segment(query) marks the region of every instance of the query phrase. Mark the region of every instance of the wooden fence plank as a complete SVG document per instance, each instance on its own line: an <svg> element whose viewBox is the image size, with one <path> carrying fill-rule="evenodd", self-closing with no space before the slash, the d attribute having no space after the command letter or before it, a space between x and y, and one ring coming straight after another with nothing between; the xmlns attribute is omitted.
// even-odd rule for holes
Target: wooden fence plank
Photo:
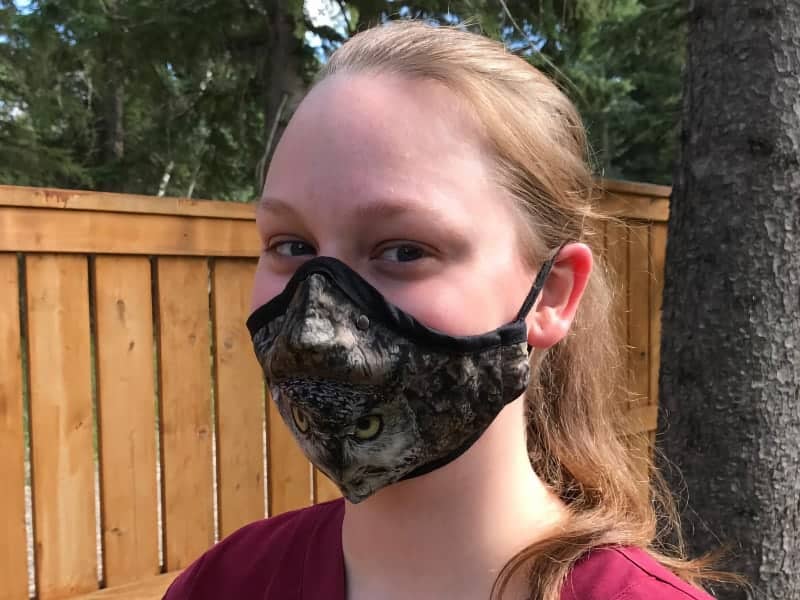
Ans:
<svg viewBox="0 0 800 600"><path fill-rule="evenodd" d="M602 206L603 213L612 216L633 220L652 222L666 222L669 217L669 199L660 197L646 197L627 194L608 193L603 197Z"/></svg>
<svg viewBox="0 0 800 600"><path fill-rule="evenodd" d="M307 506L313 501L312 494L311 468L309 463L297 444L289 429L283 421L274 402L268 397L268 455L269 515L273 516L291 510Z"/></svg>
<svg viewBox="0 0 800 600"><path fill-rule="evenodd" d="M661 326L661 313L662 309L667 237L667 224L652 224L649 253L651 278L649 294L650 298L650 314L649 319L650 333L649 374L649 403L654 404L658 402L660 358Z"/></svg>
<svg viewBox="0 0 800 600"><path fill-rule="evenodd" d="M93 210L107 212L119 212L149 214L167 214L249 220L253 221L255 217L256 202L248 203L202 200L170 197L160 197L90 191L0 185L0 206L13 206L43 208L54 208L64 210Z"/></svg>
<svg viewBox="0 0 800 600"><path fill-rule="evenodd" d="M27 542L25 520L25 487L23 409L23 400L19 298L19 284L17 258L15 254L1 254L0 259L0 288L3 292L0 296L0 363L3 367L3 374L0 378L0 467L0 479L3 483L4 491L0 496L0 531L4 532L0 552L0 600L28 600Z"/></svg>
<svg viewBox="0 0 800 600"><path fill-rule="evenodd" d="M668 199L672 189L668 186L642 182L597 178L596 183L604 191L606 196L611 192L643 197L660 198Z"/></svg>
<svg viewBox="0 0 800 600"><path fill-rule="evenodd" d="M104 543L104 576L107 586L121 585L159 572L157 512L155 421L155 395L150 261L146 258L106 256L95 259L95 283L97 375L102 528Z"/></svg>
<svg viewBox="0 0 800 600"><path fill-rule="evenodd" d="M70 600L158 600L162 598L170 584L175 580L181 571L174 571L163 574L144 578L140 581L112 588L105 589L88 594L79 596Z"/></svg>
<svg viewBox="0 0 800 600"><path fill-rule="evenodd" d="M117 213L109 212L9 207L0 206L0 251L158 255L257 257L260 252L260 243L254 222L245 220L162 215Z"/></svg>
<svg viewBox="0 0 800 600"><path fill-rule="evenodd" d="M66 596L97 589L97 580L90 351L90 337L87 258L83 257L42 255L26 257L28 324L30 355L30 405L33 497L38 596L41 600Z"/></svg>
<svg viewBox="0 0 800 600"><path fill-rule="evenodd" d="M245 524L264 517L264 455L263 438L264 416L264 390L263 375L252 350L252 343L244 323L250 310L251 291L256 265L254 261L218 259L214 262L212 287L214 303L217 430L217 459L220 537L224 537Z"/></svg>
<svg viewBox="0 0 800 600"><path fill-rule="evenodd" d="M629 289L628 342L630 346L628 354L628 378L633 404L646 404L649 393L650 313L650 293L651 277L649 267L649 249L650 225L632 224L629 231L628 252Z"/></svg>
<svg viewBox="0 0 800 600"><path fill-rule="evenodd" d="M607 223L606 230L606 254L612 280L612 288L615 292L614 317L618 339L623 348L621 357L623 361L620 366L627 374L627 356L629 341L628 321L629 303L628 240L628 228L627 224L612 221ZM622 400L624 410L630 408L626 398Z"/></svg>
<svg viewBox="0 0 800 600"><path fill-rule="evenodd" d="M193 258L161 258L157 260L158 284L161 416L161 445L163 457L164 523L164 560L167 570L182 569L214 543L213 485L211 449L211 405L208 273L206 260Z"/></svg>
<svg viewBox="0 0 800 600"><path fill-rule="evenodd" d="M318 470L314 468L314 475L315 503L320 503L336 499L341 497L341 493L336 485L322 473Z"/></svg>

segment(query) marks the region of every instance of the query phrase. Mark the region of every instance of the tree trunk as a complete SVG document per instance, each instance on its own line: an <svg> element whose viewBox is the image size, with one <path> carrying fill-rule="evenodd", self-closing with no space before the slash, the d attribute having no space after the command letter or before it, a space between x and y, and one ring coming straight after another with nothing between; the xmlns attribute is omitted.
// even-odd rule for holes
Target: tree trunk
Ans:
<svg viewBox="0 0 800 600"><path fill-rule="evenodd" d="M265 177L271 157L287 123L306 91L306 86L302 76L303 56L303 42L295 34L296 19L288 2L277 0L268 0L267 5L269 24L269 55L264 64L262 77L266 84L265 107L264 154L259 162L257 175L259 191Z"/></svg>
<svg viewBox="0 0 800 600"><path fill-rule="evenodd" d="M690 2L688 48L684 87L683 132L670 215L664 297L660 399L663 408L659 430L664 454L683 472L689 503L683 511L684 527L692 555L730 545L726 567L749 578L755 589L716 590L720 599L759 598L774 600L800 599L800 260L800 0L698 0ZM667 473L676 492L684 487L677 475Z"/></svg>
<svg viewBox="0 0 800 600"><path fill-rule="evenodd" d="M104 144L105 164L113 164L122 160L124 156L124 117L125 95L123 77L119 71L113 72L117 69L110 69L108 74L109 79L106 83L106 94L104 100L104 129L105 135Z"/></svg>

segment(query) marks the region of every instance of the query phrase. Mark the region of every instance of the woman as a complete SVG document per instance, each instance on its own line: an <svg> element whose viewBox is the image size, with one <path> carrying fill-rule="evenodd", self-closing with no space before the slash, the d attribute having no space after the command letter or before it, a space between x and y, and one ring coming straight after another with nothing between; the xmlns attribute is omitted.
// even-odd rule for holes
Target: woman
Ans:
<svg viewBox="0 0 800 600"><path fill-rule="evenodd" d="M186 570L167 592L167 599L235 598L363 600L612 599L710 598L691 583L700 583L700 564L660 554L655 541L657 514L642 493L633 462L615 430L618 384L613 378L616 350L609 323L610 300L605 275L593 262L592 178L586 165L584 131L574 107L546 77L493 41L461 31L406 22L373 29L357 36L337 51L289 124L270 165L257 218L264 249L256 275L250 328L256 351L282 415L310 460L337 484L347 498L254 523L228 537Z"/></svg>

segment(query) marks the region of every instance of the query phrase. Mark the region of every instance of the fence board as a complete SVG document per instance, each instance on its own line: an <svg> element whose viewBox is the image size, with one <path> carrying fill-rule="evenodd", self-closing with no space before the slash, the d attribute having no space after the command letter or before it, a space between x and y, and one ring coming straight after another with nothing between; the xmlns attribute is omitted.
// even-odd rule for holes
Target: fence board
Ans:
<svg viewBox="0 0 800 600"><path fill-rule="evenodd" d="M599 178L595 181L605 192L606 196L617 195L621 194L626 195L642 197L648 197L648 199L669 199L671 188L667 186L656 184L632 181Z"/></svg>
<svg viewBox="0 0 800 600"><path fill-rule="evenodd" d="M621 352L622 368L627 368L628 339L629 285L628 260L628 228L627 224L611 221L606 224L606 257L612 280L612 285L615 293L614 318L617 329L618 338L625 345ZM626 401L624 408L629 408Z"/></svg>
<svg viewBox="0 0 800 600"><path fill-rule="evenodd" d="M322 473L318 470L314 468L314 477L315 503L320 503L336 499L341 497L341 493L335 484Z"/></svg>
<svg viewBox="0 0 800 600"><path fill-rule="evenodd" d="M214 264L212 281L215 334L216 403L217 413L217 460L219 507L219 531L222 538L242 526L264 516L264 455L263 438L264 416L264 390L263 375L252 350L252 343L244 323L249 310L252 283L256 265L254 261L217 259Z"/></svg>
<svg viewBox="0 0 800 600"><path fill-rule="evenodd" d="M47 252L67 252L71 253L206 256L258 257L260 250L260 242L253 222L239 219L217 219L213 218L55 209L43 209L20 207L0 207L0 251Z"/></svg>
<svg viewBox="0 0 800 600"><path fill-rule="evenodd" d="M628 315L628 376L629 388L632 395L633 404L646 404L649 393L650 314L649 295L651 280L649 255L650 241L650 226L646 224L632 224L630 227L627 247L628 251L629 310Z"/></svg>
<svg viewBox="0 0 800 600"><path fill-rule="evenodd" d="M611 192L607 192L603 199L602 210L604 214L633 220L653 222L667 222L669 214L669 199L661 197L651 197L625 193L621 194Z"/></svg>
<svg viewBox="0 0 800 600"><path fill-rule="evenodd" d="M298 446L289 429L283 421L274 402L268 397L268 455L269 515L273 516L291 510L309 505L312 501L312 485L310 464Z"/></svg>
<svg viewBox="0 0 800 600"><path fill-rule="evenodd" d="M0 378L0 467L0 477L5 491L0 496L0 531L4 532L0 552L0 600L19 600L28 598L27 556L26 551L27 545L25 521L25 487L22 372L19 297L19 284L17 258L15 254L1 254L0 259L0 288L3 292L0 296L0 363L3 367L3 374Z"/></svg>
<svg viewBox="0 0 800 600"><path fill-rule="evenodd" d="M208 276L207 260L194 258L160 258L157 263L159 322L160 372L161 444L163 456L164 522L165 547L164 560L167 570L182 569L214 543L214 521L212 497L210 352L209 325Z"/></svg>
<svg viewBox="0 0 800 600"><path fill-rule="evenodd" d="M226 219L234 219L253 220L257 204L168 197L160 197L78 190L71 190L0 185L1 205L38 208L85 210L147 214L169 214L193 216L205 216Z"/></svg>
<svg viewBox="0 0 800 600"><path fill-rule="evenodd" d="M661 328L661 317L664 282L664 272L666 256L667 234L667 224L653 224L651 229L650 246L648 254L650 258L650 270L652 274L649 291L650 301L650 311L649 324L650 328L649 403L656 404L658 400L659 384Z"/></svg>
<svg viewBox="0 0 800 600"><path fill-rule="evenodd" d="M155 415L155 391L153 357L153 338L150 264L148 258L107 256L95 258L95 283L97 375L102 528L104 543L104 575L107 586L121 585L159 572L157 513Z"/></svg>
<svg viewBox="0 0 800 600"><path fill-rule="evenodd" d="M88 594L75 597L74 600L155 600L162 597L171 583L175 580L180 573L178 570L163 574L144 578L138 582L101 590Z"/></svg>
<svg viewBox="0 0 800 600"><path fill-rule="evenodd" d="M97 587L95 516L88 281L87 261L85 257L43 255L26 257L28 322L30 357L30 404L33 495L38 597L43 600L89 591Z"/></svg>

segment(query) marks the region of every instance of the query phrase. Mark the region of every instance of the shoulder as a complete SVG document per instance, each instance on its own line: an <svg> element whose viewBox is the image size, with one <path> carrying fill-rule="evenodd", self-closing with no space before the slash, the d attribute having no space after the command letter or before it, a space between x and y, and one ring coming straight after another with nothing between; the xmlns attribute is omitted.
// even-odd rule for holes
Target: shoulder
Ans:
<svg viewBox="0 0 800 600"><path fill-rule="evenodd" d="M630 547L605 547L593 550L578 562L568 576L562 591L561 600L714 600L709 594L685 582L661 565L644 550Z"/></svg>
<svg viewBox="0 0 800 600"><path fill-rule="evenodd" d="M311 538L318 549L328 546L333 552L340 538L332 535L340 531L340 520L344 508L342 500L336 500L251 523L231 534L207 551L181 573L167 590L164 600L196 600L224 597L260 597L262 591L273 588L277 591L294 586L301 587L304 566Z"/></svg>

